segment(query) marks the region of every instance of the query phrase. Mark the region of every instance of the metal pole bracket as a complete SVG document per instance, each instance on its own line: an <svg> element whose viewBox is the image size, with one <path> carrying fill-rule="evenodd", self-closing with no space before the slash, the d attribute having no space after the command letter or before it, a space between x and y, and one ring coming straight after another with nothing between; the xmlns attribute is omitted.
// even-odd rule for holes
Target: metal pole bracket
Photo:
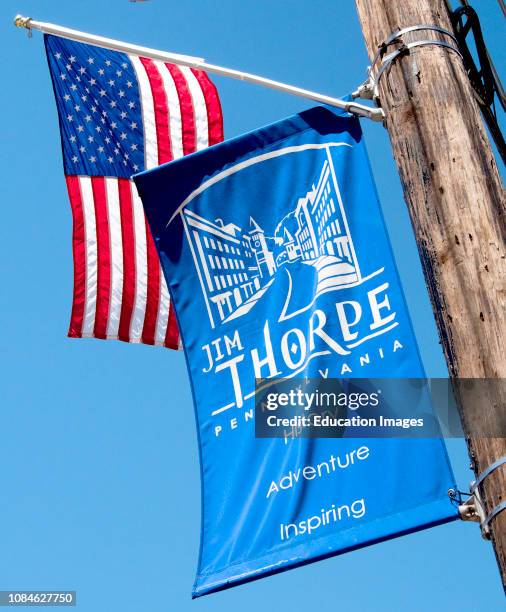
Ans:
<svg viewBox="0 0 506 612"><path fill-rule="evenodd" d="M485 469L470 485L470 495L469 499L458 507L460 518L465 521L479 522L483 538L490 539L490 530L489 525L494 518L501 512L506 509L506 500L501 502L492 509L488 515L485 512L480 493L479 488L486 478L502 465L506 464L506 456L502 456Z"/></svg>
<svg viewBox="0 0 506 612"><path fill-rule="evenodd" d="M479 522L483 539L490 539L490 530L486 521L486 516L481 497L477 489L464 503L458 506L459 515L462 521Z"/></svg>

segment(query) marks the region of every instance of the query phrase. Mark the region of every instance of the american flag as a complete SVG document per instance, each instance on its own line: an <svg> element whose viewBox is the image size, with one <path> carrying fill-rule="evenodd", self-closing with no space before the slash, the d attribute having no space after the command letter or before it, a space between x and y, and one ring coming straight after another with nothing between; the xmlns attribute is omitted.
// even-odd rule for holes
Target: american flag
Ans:
<svg viewBox="0 0 506 612"><path fill-rule="evenodd" d="M133 174L191 153L224 140L220 101L215 87L204 72L53 36L45 35L45 45L58 111L66 180L73 216L74 291L69 336L79 338L117 339L129 342L159 345L177 349L180 344L176 321L154 243L134 183L129 179Z"/></svg>

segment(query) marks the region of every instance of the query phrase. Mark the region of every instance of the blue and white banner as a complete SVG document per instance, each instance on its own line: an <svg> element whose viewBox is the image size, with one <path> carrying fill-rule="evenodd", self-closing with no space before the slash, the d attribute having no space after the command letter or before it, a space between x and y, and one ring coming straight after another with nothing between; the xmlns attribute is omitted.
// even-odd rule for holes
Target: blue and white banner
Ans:
<svg viewBox="0 0 506 612"><path fill-rule="evenodd" d="M134 177L155 239L177 315L191 378L199 436L202 482L202 530L199 566L193 594L198 596L385 539L455 519L458 514L447 493L455 484L442 439L312 439L293 437L270 439L255 438L254 407L255 378L376 378L425 376L374 186L358 120L323 107L316 108Z"/></svg>

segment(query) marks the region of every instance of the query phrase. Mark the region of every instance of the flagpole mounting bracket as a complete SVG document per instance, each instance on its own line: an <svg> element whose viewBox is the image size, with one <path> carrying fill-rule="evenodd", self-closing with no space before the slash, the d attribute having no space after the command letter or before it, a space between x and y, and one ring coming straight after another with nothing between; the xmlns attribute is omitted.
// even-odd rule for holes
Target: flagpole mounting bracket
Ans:
<svg viewBox="0 0 506 612"><path fill-rule="evenodd" d="M459 515L461 520L468 522L478 522L480 525L482 536L485 539L490 540L490 530L486 521L486 515L481 496L478 490L475 490L467 500L458 506Z"/></svg>
<svg viewBox="0 0 506 612"><path fill-rule="evenodd" d="M465 521L479 522L483 539L490 539L490 531L489 524L498 514L506 509L506 501L503 501L493 508L487 516L479 490L479 487L487 477L500 467L506 464L506 456L502 456L491 464L471 483L470 490L470 497L462 504L458 508L460 518Z"/></svg>

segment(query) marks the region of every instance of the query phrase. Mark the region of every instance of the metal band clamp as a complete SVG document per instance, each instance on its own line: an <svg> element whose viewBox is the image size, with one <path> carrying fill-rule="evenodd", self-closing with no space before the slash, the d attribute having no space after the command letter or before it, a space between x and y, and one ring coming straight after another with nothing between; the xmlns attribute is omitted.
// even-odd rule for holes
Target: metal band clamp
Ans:
<svg viewBox="0 0 506 612"><path fill-rule="evenodd" d="M479 485L492 473L498 468L502 465L506 463L506 454L495 461L484 470L476 479L476 480L471 483L470 491L472 495Z"/></svg>
<svg viewBox="0 0 506 612"><path fill-rule="evenodd" d="M488 515L483 522L482 527L488 529L488 526L493 519L502 511L506 509L506 500L505 500L501 502L501 503L494 507Z"/></svg>
<svg viewBox="0 0 506 612"><path fill-rule="evenodd" d="M411 49L422 46L438 46L446 48L457 53L462 60L462 56L458 48L458 42L454 35L449 31L438 26L425 24L421 24L394 30L386 40L381 43L371 65L368 69L368 79L352 94L353 98L358 97L369 99L379 99L378 88L380 79L384 73L397 58L409 54ZM423 39L409 43L404 43L402 36L407 33L422 30L436 31L449 37L456 45L447 42L429 39ZM399 43L402 45L390 54L385 55L390 45ZM374 70L380 59L381 61L380 65L376 72Z"/></svg>
<svg viewBox="0 0 506 612"><path fill-rule="evenodd" d="M482 534L485 539L490 539L490 523L499 513L506 509L506 500L504 500L494 507L487 516L485 513L484 506L480 494L479 487L485 480L489 476L502 465L506 464L506 455L501 457L488 466L471 484L470 489L471 496L464 504L459 505L459 513L462 520L479 522Z"/></svg>

